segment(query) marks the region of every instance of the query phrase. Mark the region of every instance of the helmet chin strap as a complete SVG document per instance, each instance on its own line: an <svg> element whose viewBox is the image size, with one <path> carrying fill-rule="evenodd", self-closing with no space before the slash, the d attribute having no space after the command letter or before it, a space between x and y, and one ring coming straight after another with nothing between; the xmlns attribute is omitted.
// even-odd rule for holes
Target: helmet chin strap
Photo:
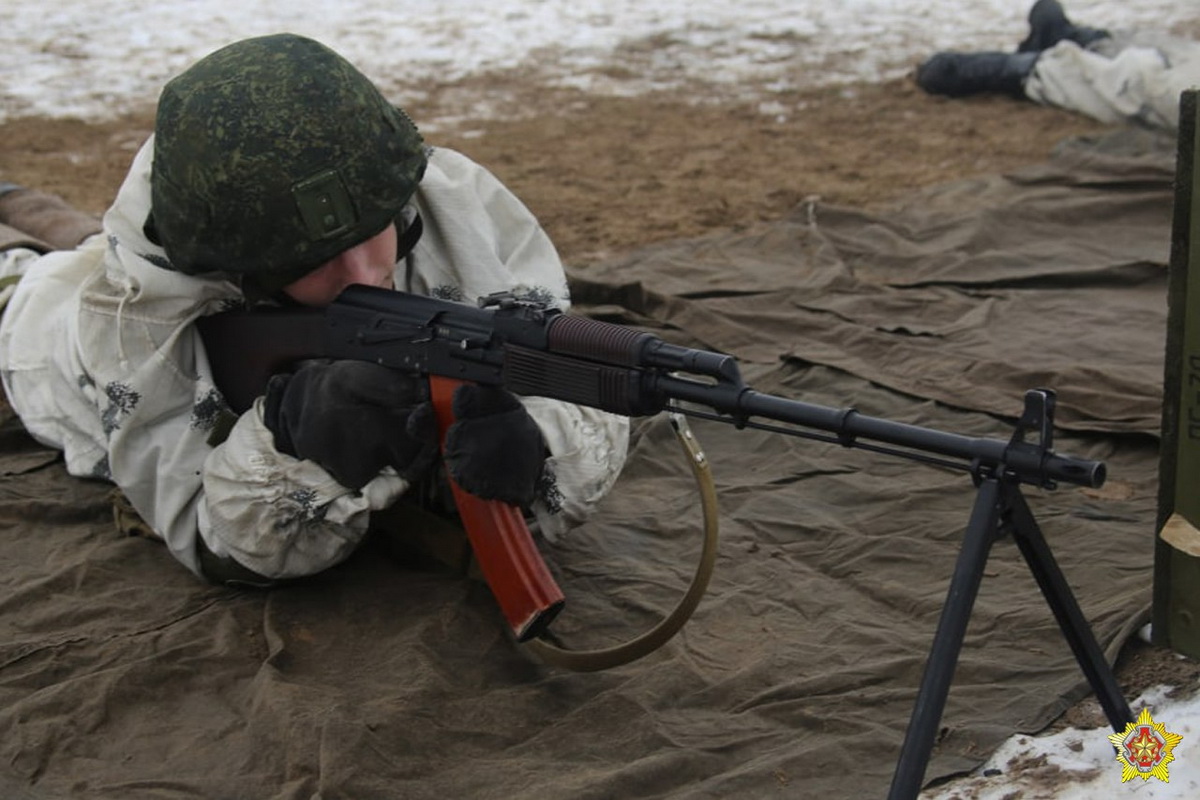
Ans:
<svg viewBox="0 0 1200 800"><path fill-rule="evenodd" d="M423 222L419 213L414 212L413 218L397 237L396 262L404 260L417 244L423 232Z"/></svg>

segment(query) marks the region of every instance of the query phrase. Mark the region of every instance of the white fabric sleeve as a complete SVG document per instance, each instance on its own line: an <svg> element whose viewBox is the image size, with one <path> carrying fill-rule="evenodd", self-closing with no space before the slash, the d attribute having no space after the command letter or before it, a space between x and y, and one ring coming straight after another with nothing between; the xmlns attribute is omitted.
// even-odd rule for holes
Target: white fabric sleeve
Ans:
<svg viewBox="0 0 1200 800"><path fill-rule="evenodd" d="M579 405L538 397L522 397L522 403L538 425L550 451L545 467L547 478L533 507L541 531L551 542L584 521L613 486L625 462L630 424L628 418Z"/></svg>
<svg viewBox="0 0 1200 800"><path fill-rule="evenodd" d="M204 501L199 507L199 530L209 550L219 557L229 557L260 575L280 579L299 577L325 570L348 557L366 534L369 512L387 507L409 487L390 467L357 492L340 485L314 462L299 460L277 451L262 416L263 399L259 398L252 409L240 416L227 439L209 454L203 466Z"/></svg>

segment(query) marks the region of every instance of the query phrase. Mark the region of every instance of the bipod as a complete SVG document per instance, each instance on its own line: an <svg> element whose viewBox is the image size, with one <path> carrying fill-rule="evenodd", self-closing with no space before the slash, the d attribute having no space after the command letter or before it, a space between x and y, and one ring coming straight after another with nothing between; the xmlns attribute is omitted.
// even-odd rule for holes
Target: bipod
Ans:
<svg viewBox="0 0 1200 800"><path fill-rule="evenodd" d="M1021 491L1019 476L1001 466L997 468L978 468L974 473L978 493L967 527L891 785L887 800L916 800L930 758L969 621L992 545L1007 534L1013 537L1115 732L1120 732L1135 719L1104 656ZM1046 389L1026 393L1026 408L1009 445L1014 460L1027 462L1050 452L1053 423L1054 395ZM1038 443L1025 442L1026 429L1039 432Z"/></svg>

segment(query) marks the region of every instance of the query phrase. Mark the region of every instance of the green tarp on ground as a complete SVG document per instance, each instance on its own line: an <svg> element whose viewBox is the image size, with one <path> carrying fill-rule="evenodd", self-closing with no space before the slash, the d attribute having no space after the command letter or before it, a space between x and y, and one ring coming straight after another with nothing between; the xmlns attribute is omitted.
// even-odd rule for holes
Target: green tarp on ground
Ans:
<svg viewBox="0 0 1200 800"><path fill-rule="evenodd" d="M60 461L28 438L10 414L0 430L0 791L5 798L640 798L881 797L886 793L975 492L967 473L781 435L699 421L692 424L715 468L722 513L721 551L709 593L684 631L655 655L606 672L578 675L542 665L511 642L485 586L457 575L402 562L383 532L344 565L302 584L261 593L200 585L153 540L119 534L112 524L110 487L66 477ZM1107 461L1110 479L1102 489L1030 490L1029 501L1094 630L1111 657L1149 610L1174 151L1170 141L1133 132L1101 142L1070 142L1045 166L920 192L885 214L813 204L758 230L665 244L572 274L579 312L651 328L675 342L733 353L758 390L958 433L1008 439L1028 388L1058 390L1058 452ZM554 629L571 646L604 646L629 638L668 611L686 585L700 546L695 490L664 418L637 422L629 466L596 520L543 550L569 599ZM1015 546L1002 541L989 562L927 778L971 768L1012 732L1038 730L1088 689Z"/></svg>

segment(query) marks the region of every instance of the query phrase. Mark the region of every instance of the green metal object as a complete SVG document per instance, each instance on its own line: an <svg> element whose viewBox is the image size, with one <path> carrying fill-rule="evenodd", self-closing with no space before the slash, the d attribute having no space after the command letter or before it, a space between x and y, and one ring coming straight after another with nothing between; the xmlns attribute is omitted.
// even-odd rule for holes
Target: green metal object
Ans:
<svg viewBox="0 0 1200 800"><path fill-rule="evenodd" d="M1197 92L1193 90L1182 95L1168 296L1169 307L1164 385L1162 439L1154 582L1153 641L1192 658L1200 658L1200 249L1191 246L1200 239L1200 204L1196 203L1197 175L1195 166L1200 157Z"/></svg>

